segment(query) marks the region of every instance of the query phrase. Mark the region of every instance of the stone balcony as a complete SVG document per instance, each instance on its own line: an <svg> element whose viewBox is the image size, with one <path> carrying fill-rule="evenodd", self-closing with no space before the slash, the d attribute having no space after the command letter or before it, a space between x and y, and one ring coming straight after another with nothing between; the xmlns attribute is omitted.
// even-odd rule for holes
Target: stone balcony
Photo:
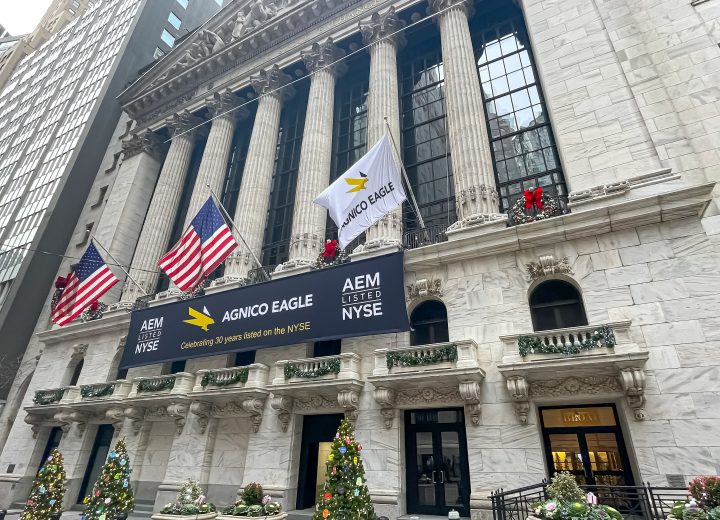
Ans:
<svg viewBox="0 0 720 520"><path fill-rule="evenodd" d="M503 343L503 359L498 368L505 378L508 390L515 404L518 417L522 423L526 423L531 401L542 401L545 397L576 399L578 395L600 395L607 398L619 395L624 395L637 420L645 420L644 403L645 374L644 366L649 356L631 337L630 321L616 322L506 336L500 338Z"/></svg>
<svg viewBox="0 0 720 520"><path fill-rule="evenodd" d="M298 359L292 360L282 360L275 363L275 377L267 389L274 394L270 404L278 413L283 430L287 429L291 415L295 413L303 414L326 413L333 411L343 410L348 418L352 420L356 419L359 402L359 395L364 385L360 373L360 356L352 352L334 356Z"/></svg>
<svg viewBox="0 0 720 520"><path fill-rule="evenodd" d="M480 366L478 345L472 340L462 340L456 342L425 345L393 349L375 349L373 374L367 379L375 386L374 399L380 405L386 428L391 428L397 409L402 408L437 406L452 404L464 404L473 424L479 425L481 412L480 403L480 389L485 373Z"/></svg>

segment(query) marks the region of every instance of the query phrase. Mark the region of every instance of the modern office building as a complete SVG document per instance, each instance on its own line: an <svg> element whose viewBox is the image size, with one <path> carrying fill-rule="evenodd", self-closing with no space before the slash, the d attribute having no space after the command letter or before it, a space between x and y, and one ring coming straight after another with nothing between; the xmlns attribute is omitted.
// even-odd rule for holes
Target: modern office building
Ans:
<svg viewBox="0 0 720 520"><path fill-rule="evenodd" d="M200 2L113 0L92 5L83 16L69 22L63 15L74 3L57 2L58 11L48 11L48 32L59 24L66 26L19 64L0 96L0 290L2 302L0 309L0 334L3 338L2 354L3 380L0 386L0 399L7 398L13 371L19 366L64 253L92 186L89 222L96 222L114 177L114 170L121 145L117 138L129 129L128 117L122 117L117 95L136 77L138 69L150 63L167 30L176 31L177 19L182 29L199 26L221 8L217 2ZM0 423L0 440L4 438L17 410L16 404L5 409ZM95 229L91 223L71 242L81 248ZM22 372L34 369L34 358L24 364Z"/></svg>
<svg viewBox="0 0 720 520"><path fill-rule="evenodd" d="M185 37L119 96L132 125L119 154L111 145L112 183L100 170L65 255L78 257L89 228L132 277L102 298L109 308L63 328L51 327L45 309L24 359L37 359L37 368L15 379L14 388L28 389L0 454L0 508L23 500L44 453L56 445L64 453L69 480L66 506L81 500L114 439L126 438L133 464L132 483L140 506L155 510L173 499L183 479L197 478L217 505L233 502L241 485L257 481L289 511L311 508L324 478L323 454L343 414L354 422L376 511L393 519L405 515L487 515L492 490L533 486L561 469L571 471L583 484L606 486L681 486L696 474L717 474L720 463L720 267L718 198L719 122L717 7L715 1L473 0L240 0L230 3L199 30ZM241 308L248 293L272 295L311 276L333 278L333 267L313 272L325 239L336 232L312 200L388 131L396 144L425 222L424 228L407 205L374 225L352 248L351 265L404 249L404 297L412 331L316 340L204 355L196 350L230 327L214 313L218 302L233 299ZM219 195L251 251L241 247L206 288L203 301L169 287L156 265L209 194L208 185ZM121 357L143 351L128 329L143 313L203 308L215 320L204 342L181 346L159 363L122 368ZM191 322L166 322L162 335L201 334ZM252 256L258 257L273 280L266 282Z"/></svg>

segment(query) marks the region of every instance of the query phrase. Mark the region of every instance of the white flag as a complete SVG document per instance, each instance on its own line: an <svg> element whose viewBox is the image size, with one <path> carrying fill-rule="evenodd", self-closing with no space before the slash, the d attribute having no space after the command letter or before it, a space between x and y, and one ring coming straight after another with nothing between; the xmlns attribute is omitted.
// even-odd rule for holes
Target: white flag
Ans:
<svg viewBox="0 0 720 520"><path fill-rule="evenodd" d="M405 201L406 197L401 180L400 169L394 159L388 136L386 133L371 149L348 170L319 195L313 202L328 209L330 216L338 227L339 246L344 249L351 241L387 214L391 212Z"/></svg>

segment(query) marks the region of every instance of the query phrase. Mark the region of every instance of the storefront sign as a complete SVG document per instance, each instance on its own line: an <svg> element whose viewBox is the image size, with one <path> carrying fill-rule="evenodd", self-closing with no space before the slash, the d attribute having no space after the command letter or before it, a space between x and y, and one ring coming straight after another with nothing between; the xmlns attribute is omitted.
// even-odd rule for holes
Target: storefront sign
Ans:
<svg viewBox="0 0 720 520"><path fill-rule="evenodd" d="M405 331L409 330L404 294L402 253L397 253L219 293L133 312L122 361L121 368L277 346L307 342Z"/></svg>

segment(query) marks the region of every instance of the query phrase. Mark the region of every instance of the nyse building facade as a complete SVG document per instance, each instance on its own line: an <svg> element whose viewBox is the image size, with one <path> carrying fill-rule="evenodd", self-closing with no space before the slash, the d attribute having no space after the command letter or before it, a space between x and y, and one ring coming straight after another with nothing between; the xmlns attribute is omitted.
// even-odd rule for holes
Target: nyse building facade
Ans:
<svg viewBox="0 0 720 520"><path fill-rule="evenodd" d="M241 0L232 2L158 60L118 97L132 124L94 231L96 238L130 274L110 265L123 281L103 297L101 308L62 328L51 326L44 312L26 356L39 356L35 371L14 383L24 397L0 452L0 507L23 501L44 454L57 446L66 458L69 483L66 505L82 501L114 439L125 438L133 465L132 482L140 510L156 510L172 500L184 479L198 479L216 505L234 502L240 487L256 481L288 511L311 509L324 480L324 454L343 416L354 423L376 512L386 515L488 515L492 490L532 486L560 471L571 471L582 485L618 488L642 485L679 486L697 474L716 474L720 463L720 366L720 215L717 190L719 121L717 9L713 2L556 0ZM389 213L348 246L349 265L325 266L318 257L338 229L314 199L388 133L416 199ZM197 292L181 293L157 266L210 195L215 193L245 241ZM375 277L372 272L335 283L333 272L402 251L402 274ZM365 326L355 322L387 317L393 290L410 326ZM241 329L244 322L271 319L277 302L278 314L299 318Z"/></svg>

